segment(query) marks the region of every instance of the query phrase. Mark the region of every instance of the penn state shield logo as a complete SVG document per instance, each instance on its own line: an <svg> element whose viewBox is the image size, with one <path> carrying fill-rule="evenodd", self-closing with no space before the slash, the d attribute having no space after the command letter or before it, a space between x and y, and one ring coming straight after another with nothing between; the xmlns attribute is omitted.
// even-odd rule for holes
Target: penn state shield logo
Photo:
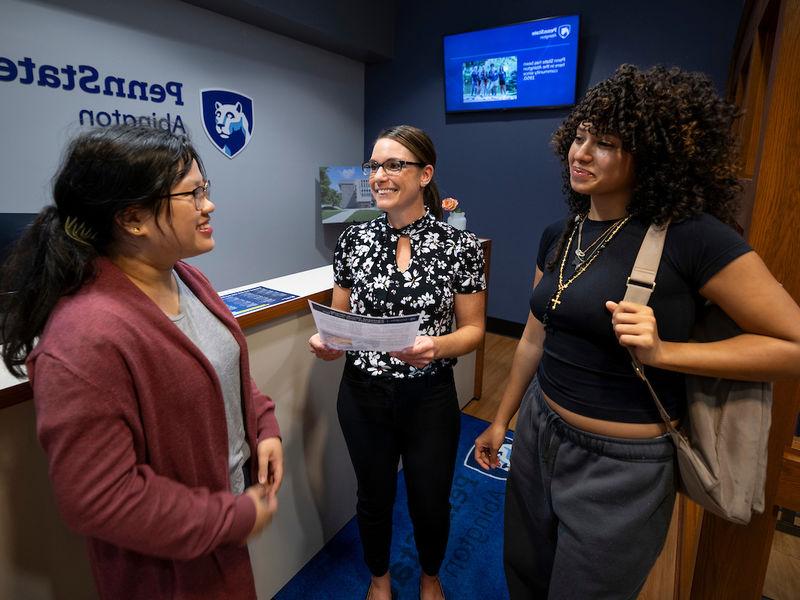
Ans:
<svg viewBox="0 0 800 600"><path fill-rule="evenodd" d="M229 158L233 158L239 154L251 140L254 126L253 109L253 102L251 98L235 91L219 89L204 89L200 91L203 128L214 146Z"/></svg>
<svg viewBox="0 0 800 600"><path fill-rule="evenodd" d="M559 36L563 39L568 37L570 35L571 31L571 25L569 24L563 24L559 26L558 31Z"/></svg>

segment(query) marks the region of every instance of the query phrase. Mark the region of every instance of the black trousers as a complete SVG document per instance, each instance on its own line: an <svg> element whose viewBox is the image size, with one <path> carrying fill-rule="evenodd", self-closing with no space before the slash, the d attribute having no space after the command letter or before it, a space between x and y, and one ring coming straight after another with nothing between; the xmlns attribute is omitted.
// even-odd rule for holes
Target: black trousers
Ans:
<svg viewBox="0 0 800 600"><path fill-rule="evenodd" d="M397 473L400 457L403 462L403 472L408 494L408 505L420 564L425 574L436 575L443 560L449 534L450 516L449 497L453 478L460 426L460 415L452 368L422 378L402 379L369 376L347 362L340 386L337 407L341 426L357 479L357 518L366 564L373 576L381 576L388 571L392 528L392 514L396 491Z"/></svg>

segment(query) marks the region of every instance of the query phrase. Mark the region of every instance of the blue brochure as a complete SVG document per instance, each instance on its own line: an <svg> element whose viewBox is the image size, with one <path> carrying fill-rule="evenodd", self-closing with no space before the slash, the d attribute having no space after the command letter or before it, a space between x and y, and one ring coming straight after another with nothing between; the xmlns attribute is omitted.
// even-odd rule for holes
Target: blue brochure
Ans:
<svg viewBox="0 0 800 600"><path fill-rule="evenodd" d="M227 294L221 296L222 299L236 317L297 298L299 296L260 286L252 288Z"/></svg>

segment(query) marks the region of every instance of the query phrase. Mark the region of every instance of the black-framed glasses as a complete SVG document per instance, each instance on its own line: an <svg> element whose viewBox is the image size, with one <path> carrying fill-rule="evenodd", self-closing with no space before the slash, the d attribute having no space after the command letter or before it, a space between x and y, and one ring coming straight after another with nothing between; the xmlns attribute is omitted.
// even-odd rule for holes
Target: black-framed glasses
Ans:
<svg viewBox="0 0 800 600"><path fill-rule="evenodd" d="M196 210L200 211L202 207L204 200L209 199L210 201L210 180L206 180L204 184L189 191L168 194L167 197L174 197L188 195L192 196Z"/></svg>
<svg viewBox="0 0 800 600"><path fill-rule="evenodd" d="M427 164L421 162L409 161L394 158L390 158L381 163L373 160L367 161L362 164L362 171L365 176L374 175L379 168L383 167L384 171L388 173L395 174L399 174L406 165L413 165L423 167Z"/></svg>

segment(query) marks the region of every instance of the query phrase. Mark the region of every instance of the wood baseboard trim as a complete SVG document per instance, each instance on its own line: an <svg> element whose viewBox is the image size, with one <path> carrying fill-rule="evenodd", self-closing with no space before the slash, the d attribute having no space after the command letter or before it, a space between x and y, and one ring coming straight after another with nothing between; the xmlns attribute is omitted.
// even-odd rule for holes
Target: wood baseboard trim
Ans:
<svg viewBox="0 0 800 600"><path fill-rule="evenodd" d="M523 324L493 317L487 317L486 324L486 330L491 333L501 335L518 339L521 338L525 326Z"/></svg>

